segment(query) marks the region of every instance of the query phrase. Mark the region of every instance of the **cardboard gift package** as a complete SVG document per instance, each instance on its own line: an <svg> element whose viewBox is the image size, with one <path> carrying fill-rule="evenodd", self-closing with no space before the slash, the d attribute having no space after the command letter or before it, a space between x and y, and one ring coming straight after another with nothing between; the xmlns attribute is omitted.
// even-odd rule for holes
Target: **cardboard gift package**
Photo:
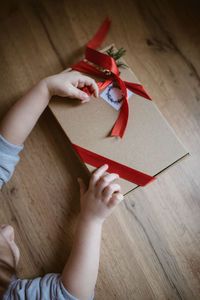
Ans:
<svg viewBox="0 0 200 300"><path fill-rule="evenodd" d="M49 104L50 109L66 134L72 143L108 159L151 176L156 176L164 170L188 154L188 153L153 101L150 101L132 92L128 99L129 109L129 115L127 127L123 138L112 136L108 136L119 114L119 110L117 110L101 97L105 91L101 91L98 99L91 96L91 101L81 105L79 100L65 99L57 98ZM119 68L121 79L135 83L140 83L131 69L127 68ZM139 185L128 180L122 178L118 179L121 184L123 195L134 189ZM90 171L94 170L94 166L87 164L87 166ZM104 52L107 48L101 51Z"/></svg>

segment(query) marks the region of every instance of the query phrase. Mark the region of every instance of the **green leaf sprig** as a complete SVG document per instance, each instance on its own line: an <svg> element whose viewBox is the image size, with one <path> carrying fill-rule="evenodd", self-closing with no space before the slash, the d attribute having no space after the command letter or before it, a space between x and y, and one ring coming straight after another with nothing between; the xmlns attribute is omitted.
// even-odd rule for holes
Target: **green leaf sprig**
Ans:
<svg viewBox="0 0 200 300"><path fill-rule="evenodd" d="M119 50L115 51L114 50L114 46L112 46L106 51L107 52L105 53L114 59L116 63L118 68L120 67L124 68L128 68L128 66L124 63L118 60L121 58L121 57L125 55L126 51L124 48L120 48ZM105 69L97 65L95 65L95 67L103 71L105 71Z"/></svg>
<svg viewBox="0 0 200 300"><path fill-rule="evenodd" d="M117 67L122 67L126 68L128 67L125 63L118 61L121 57L125 55L126 51L124 48L120 48L119 50L115 51L114 50L114 46L112 46L106 51L107 55L108 55L114 59L116 61Z"/></svg>

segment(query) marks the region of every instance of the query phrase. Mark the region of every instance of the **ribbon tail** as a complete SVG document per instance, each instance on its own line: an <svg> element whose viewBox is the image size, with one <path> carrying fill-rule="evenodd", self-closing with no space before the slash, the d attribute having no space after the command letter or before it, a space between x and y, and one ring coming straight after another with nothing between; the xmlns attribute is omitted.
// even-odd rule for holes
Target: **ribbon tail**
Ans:
<svg viewBox="0 0 200 300"><path fill-rule="evenodd" d="M111 135L112 136L120 136L122 139L125 132L127 126L129 114L129 110L128 99L127 90L124 82L120 77L116 76L115 75L115 79L118 83L124 95L123 103L117 120L112 130Z"/></svg>
<svg viewBox="0 0 200 300"><path fill-rule="evenodd" d="M107 17L104 21L101 26L98 30L94 36L86 45L88 47L95 49L97 48L101 45L105 38L110 28L111 22L109 18Z"/></svg>
<svg viewBox="0 0 200 300"><path fill-rule="evenodd" d="M120 113L116 122L114 126L110 135L113 136L121 136L119 137L123 138L127 125L128 122L129 110L127 98L124 98L122 107L121 108Z"/></svg>
<svg viewBox="0 0 200 300"><path fill-rule="evenodd" d="M127 88L136 94L137 94L149 100L153 100L151 98L145 90L142 85L134 83L132 83L124 81L125 84Z"/></svg>

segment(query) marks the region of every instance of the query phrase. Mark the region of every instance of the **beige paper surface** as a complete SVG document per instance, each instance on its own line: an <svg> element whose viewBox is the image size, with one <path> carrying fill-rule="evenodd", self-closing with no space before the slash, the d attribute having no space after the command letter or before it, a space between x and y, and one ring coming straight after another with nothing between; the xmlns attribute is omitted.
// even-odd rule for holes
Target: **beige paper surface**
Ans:
<svg viewBox="0 0 200 300"><path fill-rule="evenodd" d="M58 98L51 102L49 106L54 115L66 134L70 138L71 142L98 154L135 169L148 174L154 176L184 156L188 153L154 103L140 96L133 94L129 99L129 118L127 128L123 138L113 137L108 136L117 118L119 113L105 101L100 97L97 99L92 96L90 102L82 104L77 100ZM120 69L121 72L120 77L125 80L130 82L139 83L134 73L129 69ZM125 194L136 187L136 185L126 180L120 179L123 193ZM90 171L95 168L89 166Z"/></svg>

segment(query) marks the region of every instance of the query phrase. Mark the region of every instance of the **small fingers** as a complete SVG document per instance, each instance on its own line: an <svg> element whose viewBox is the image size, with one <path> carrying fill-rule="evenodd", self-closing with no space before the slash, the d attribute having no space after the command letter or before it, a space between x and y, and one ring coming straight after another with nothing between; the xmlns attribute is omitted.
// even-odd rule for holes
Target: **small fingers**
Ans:
<svg viewBox="0 0 200 300"><path fill-rule="evenodd" d="M108 168L108 165L106 164L104 165L99 168L92 174L89 185L90 187L94 187L95 186L97 182Z"/></svg>
<svg viewBox="0 0 200 300"><path fill-rule="evenodd" d="M114 184L110 184L104 189L102 195L103 193L103 201L106 203L108 203L110 199L114 193L120 192L121 188L119 184L113 183Z"/></svg>
<svg viewBox="0 0 200 300"><path fill-rule="evenodd" d="M89 96L84 92L72 85L71 84L69 88L68 86L68 97L72 98L76 98L82 100L80 101L85 102L89 101Z"/></svg>
<svg viewBox="0 0 200 300"><path fill-rule="evenodd" d="M90 86L91 86L94 92L95 97L98 97L99 95L99 89L95 81L96 80L92 80L92 82Z"/></svg>
<svg viewBox="0 0 200 300"><path fill-rule="evenodd" d="M119 204L124 198L123 193L122 195L119 191L118 193L113 194L112 198L110 200L107 205L109 208L113 207Z"/></svg>
<svg viewBox="0 0 200 300"><path fill-rule="evenodd" d="M102 192L110 183L119 178L119 175L114 173L110 173L112 174L107 174L101 177L97 183L96 187L97 191L97 195L101 195Z"/></svg>
<svg viewBox="0 0 200 300"><path fill-rule="evenodd" d="M95 97L98 97L99 93L99 90L97 85L94 79L91 78L86 76L81 76L81 77L78 82L78 88L83 88L85 86L89 86L91 88L94 93Z"/></svg>
<svg viewBox="0 0 200 300"><path fill-rule="evenodd" d="M76 86L80 89L82 89L85 85L84 81L83 80L79 80L76 84Z"/></svg>

